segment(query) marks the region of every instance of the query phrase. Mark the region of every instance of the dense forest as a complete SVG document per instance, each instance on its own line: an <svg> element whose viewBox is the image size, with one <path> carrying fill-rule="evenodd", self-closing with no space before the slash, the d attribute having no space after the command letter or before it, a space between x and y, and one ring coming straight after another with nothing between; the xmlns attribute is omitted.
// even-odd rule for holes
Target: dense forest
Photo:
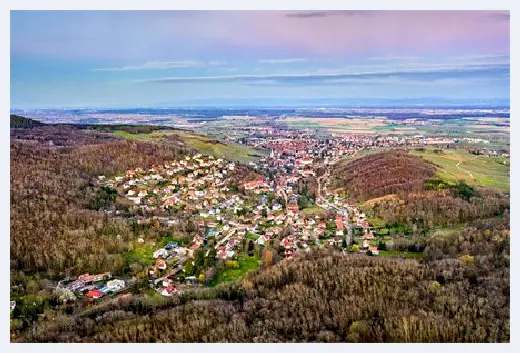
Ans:
<svg viewBox="0 0 520 353"><path fill-rule="evenodd" d="M109 270L119 274L125 265L121 252L126 251L129 237L136 236L127 221L119 218L109 218L102 212L89 207L96 195L91 185L94 178L101 174L111 175L136 166L147 167L184 154L189 150L180 143L155 144L122 140L79 130L73 127L43 126L26 129L11 129L10 176L11 220L10 224L11 236L10 249L11 257L11 295L37 294L46 288L46 278L54 279L68 271L72 274L95 273ZM12 138L19 130L27 130L22 134L26 139ZM37 141L59 141L60 146L41 143ZM35 144L32 136L39 136Z"/></svg>
<svg viewBox="0 0 520 353"><path fill-rule="evenodd" d="M144 264L134 263L129 267L127 255L131 242L141 236L154 241L175 234L178 239L192 239L197 229L191 220L180 217L174 226L139 226L121 216L108 216L102 209L109 197L105 190L94 187L94 180L100 175L110 176L138 166L145 168L194 152L174 135L159 143L131 141L73 126L41 125L31 128L11 129L10 164L10 240L11 298L17 298L18 304L15 314L14 328L18 331L30 326L37 317L47 311L53 311L54 301L52 282L65 276L109 271L116 275L132 276L145 270ZM237 165L236 177L241 180L253 179L255 175L246 166ZM36 306L24 305L25 298ZM124 208L117 199L116 206Z"/></svg>
<svg viewBox="0 0 520 353"><path fill-rule="evenodd" d="M422 158L408 154L405 150L394 150L370 155L356 159L345 165L340 164L332 171L332 183L331 187L334 189L340 188L346 190L349 198L355 201L362 201L391 194L406 194L411 192L423 190L426 181L434 176L437 167Z"/></svg>
<svg viewBox="0 0 520 353"><path fill-rule="evenodd" d="M318 251L290 260L285 260L270 268L251 274L238 282L186 293L179 297L157 300L131 295L91 308L80 314L66 317L62 315L37 324L35 328L17 339L32 342L508 342L510 338L509 329L509 225L505 222L494 226L472 228L449 237L428 239L426 251L427 258L423 261L383 258Z"/></svg>

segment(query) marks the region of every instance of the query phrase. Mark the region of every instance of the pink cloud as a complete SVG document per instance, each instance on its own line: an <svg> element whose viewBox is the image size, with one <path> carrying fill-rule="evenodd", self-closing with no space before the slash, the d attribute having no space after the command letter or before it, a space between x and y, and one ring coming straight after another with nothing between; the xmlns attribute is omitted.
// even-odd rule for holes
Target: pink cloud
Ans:
<svg viewBox="0 0 520 353"><path fill-rule="evenodd" d="M507 12L493 11L380 11L356 13L351 11L344 15L340 12L325 12L324 15L295 17L293 13L285 13L277 11L252 11L250 12L237 12L215 13L209 16L211 33L203 33L230 43L252 47L281 47L321 54L351 54L371 52L375 50L392 52L401 49L411 53L434 53L439 51L474 48L484 51L509 53L509 21Z"/></svg>

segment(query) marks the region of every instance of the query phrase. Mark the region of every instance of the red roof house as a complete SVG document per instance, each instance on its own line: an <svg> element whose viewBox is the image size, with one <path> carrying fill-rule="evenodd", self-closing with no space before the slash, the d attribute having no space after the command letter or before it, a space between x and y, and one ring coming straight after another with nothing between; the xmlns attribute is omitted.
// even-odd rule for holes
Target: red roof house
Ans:
<svg viewBox="0 0 520 353"><path fill-rule="evenodd" d="M91 290L87 292L86 296L89 298L94 299L101 298L104 294L104 293L98 290Z"/></svg>

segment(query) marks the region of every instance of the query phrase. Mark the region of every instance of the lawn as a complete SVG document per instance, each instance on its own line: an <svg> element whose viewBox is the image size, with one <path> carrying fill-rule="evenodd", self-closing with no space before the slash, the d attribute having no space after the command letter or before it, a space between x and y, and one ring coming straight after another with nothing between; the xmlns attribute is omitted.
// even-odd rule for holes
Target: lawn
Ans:
<svg viewBox="0 0 520 353"><path fill-rule="evenodd" d="M238 259L239 267L235 269L231 268L226 268L222 271L218 273L214 279L209 283L209 286L215 286L221 283L227 282L234 281L245 276L249 272L253 271L259 268L259 262L260 258L256 256L251 256L251 257L246 254L241 254Z"/></svg>
<svg viewBox="0 0 520 353"><path fill-rule="evenodd" d="M419 259L424 258L424 253L420 252L412 252L392 251L388 251L380 250L379 252L379 256L388 257L400 257L404 255L404 258L413 259Z"/></svg>
<svg viewBox="0 0 520 353"><path fill-rule="evenodd" d="M145 266L150 266L154 262L153 255L154 251L158 249L158 246L154 249L147 244L134 244L134 249L127 252L122 254L122 255L128 265L137 262L142 264Z"/></svg>
<svg viewBox="0 0 520 353"><path fill-rule="evenodd" d="M326 210L318 206L311 206L306 208L302 211L305 217L313 217L317 215L320 216L322 216L326 214Z"/></svg>
<svg viewBox="0 0 520 353"><path fill-rule="evenodd" d="M247 239L256 240L259 238L259 235L249 232L248 232L246 236Z"/></svg>
<svg viewBox="0 0 520 353"><path fill-rule="evenodd" d="M439 177L450 182L455 182L458 180L465 180L468 184L496 188L509 192L510 185L509 166L499 163L504 159L497 157L475 156L462 149L444 149L442 154L435 154L432 149L426 149L424 152L413 150L409 151L415 155L420 156L437 164L440 168L437 173Z"/></svg>

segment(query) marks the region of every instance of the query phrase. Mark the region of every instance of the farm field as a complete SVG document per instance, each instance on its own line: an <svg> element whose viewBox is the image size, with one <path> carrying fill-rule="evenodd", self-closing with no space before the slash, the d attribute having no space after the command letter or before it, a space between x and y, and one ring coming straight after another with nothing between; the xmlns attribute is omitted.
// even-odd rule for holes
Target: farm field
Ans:
<svg viewBox="0 0 520 353"><path fill-rule="evenodd" d="M446 180L454 182L458 180L463 180L469 184L481 186L498 188L504 191L509 191L510 183L509 170L509 166L502 164L503 159L498 157L475 156L462 149L445 149L442 154L433 153L433 149L427 149L424 151L410 150L410 153L424 158L431 161L439 166L438 176Z"/></svg>
<svg viewBox="0 0 520 353"><path fill-rule="evenodd" d="M375 127L384 127L386 124L386 119L371 119L349 118L333 118L289 117L282 120L290 126L297 128L319 128L328 130L329 132L346 133L375 133Z"/></svg>

